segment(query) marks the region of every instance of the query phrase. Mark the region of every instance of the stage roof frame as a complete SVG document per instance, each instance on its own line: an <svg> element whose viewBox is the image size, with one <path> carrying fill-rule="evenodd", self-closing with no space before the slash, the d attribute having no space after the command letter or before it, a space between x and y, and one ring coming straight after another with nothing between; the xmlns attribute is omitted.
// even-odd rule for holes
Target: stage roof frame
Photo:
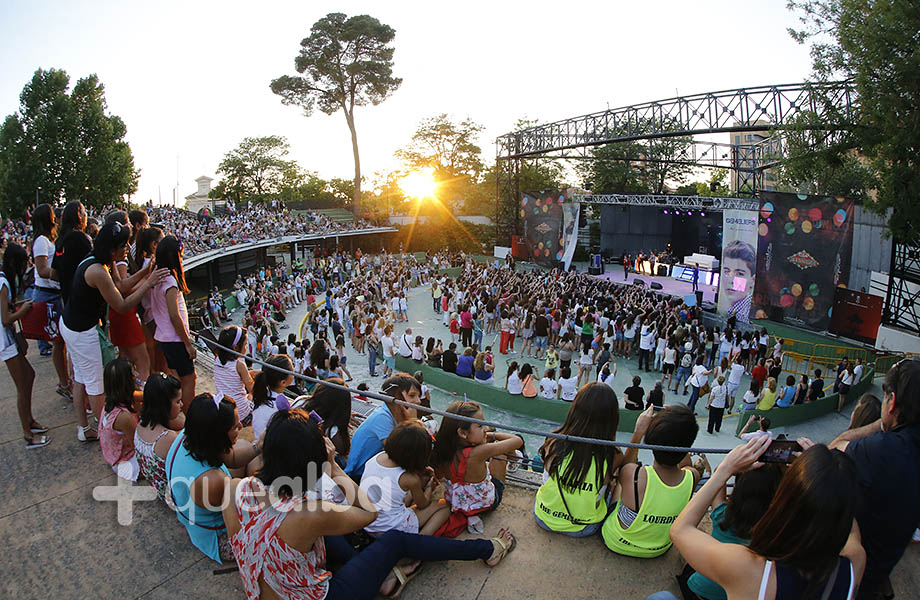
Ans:
<svg viewBox="0 0 920 600"><path fill-rule="evenodd" d="M680 196L674 195L639 195L617 194L582 194L573 196L574 200L587 204L652 207L664 209L670 208L718 212L726 210L736 210L757 211L759 207L759 200L750 198L723 197Z"/></svg>

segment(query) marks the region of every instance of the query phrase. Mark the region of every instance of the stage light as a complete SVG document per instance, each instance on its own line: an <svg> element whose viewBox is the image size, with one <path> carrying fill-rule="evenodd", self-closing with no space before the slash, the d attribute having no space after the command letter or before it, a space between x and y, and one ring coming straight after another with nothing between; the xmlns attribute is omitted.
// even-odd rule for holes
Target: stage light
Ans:
<svg viewBox="0 0 920 600"><path fill-rule="evenodd" d="M704 217L706 216L705 212L701 212L700 215L700 216Z"/></svg>
<svg viewBox="0 0 920 600"><path fill-rule="evenodd" d="M688 211L688 216L693 216L693 211Z"/></svg>
<svg viewBox="0 0 920 600"><path fill-rule="evenodd" d="M675 214L679 215L682 213L678 210L675 210Z"/></svg>
<svg viewBox="0 0 920 600"><path fill-rule="evenodd" d="M767 222L770 223L772 222L772 218L767 218Z"/></svg>
<svg viewBox="0 0 920 600"><path fill-rule="evenodd" d="M669 211L668 210L665 210L664 209L663 214L668 215L669 213Z"/></svg>

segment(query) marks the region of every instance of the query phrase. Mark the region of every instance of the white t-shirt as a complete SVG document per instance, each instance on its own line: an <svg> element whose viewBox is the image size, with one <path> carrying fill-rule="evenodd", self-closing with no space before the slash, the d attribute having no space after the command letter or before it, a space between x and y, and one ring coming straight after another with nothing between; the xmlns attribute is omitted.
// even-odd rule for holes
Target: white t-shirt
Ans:
<svg viewBox="0 0 920 600"><path fill-rule="evenodd" d="M740 384L742 377L744 373L744 366L734 362L731 366L729 375L727 380L729 384L736 385Z"/></svg>
<svg viewBox="0 0 920 600"><path fill-rule="evenodd" d="M716 384L712 389L711 392L709 405L714 408L725 408L726 402L727 391L725 386Z"/></svg>
<svg viewBox="0 0 920 600"><path fill-rule="evenodd" d="M413 355L412 345L413 341L408 334L403 334L400 339L399 350L400 355L407 358Z"/></svg>
<svg viewBox="0 0 920 600"><path fill-rule="evenodd" d="M383 357L395 357L394 348L394 342L390 336L383 336L380 341L383 347Z"/></svg>
<svg viewBox="0 0 920 600"><path fill-rule="evenodd" d="M757 401L757 395L749 389L744 395L742 400L743 404L750 406L756 405Z"/></svg>
<svg viewBox="0 0 920 600"><path fill-rule="evenodd" d="M523 390L523 385L517 370L508 377L508 382L507 389L510 394L514 395L518 395L522 394Z"/></svg>
<svg viewBox="0 0 920 600"><path fill-rule="evenodd" d="M759 430L757 431L744 433L739 437L743 440L747 441L763 436L769 436L772 440L773 436L773 432Z"/></svg>
<svg viewBox="0 0 920 600"><path fill-rule="evenodd" d="M604 383L613 389L614 381L614 375L612 372L605 377L603 370L602 372L598 374L598 382Z"/></svg>
<svg viewBox="0 0 920 600"><path fill-rule="evenodd" d="M663 363L673 365L676 361L676 349L672 348L665 348L664 353Z"/></svg>
<svg viewBox="0 0 920 600"><path fill-rule="evenodd" d="M33 257L43 256L46 257L46 265L50 268L55 252L55 245L46 236L42 235L34 240L33 245ZM55 289L60 289L59 282L41 277L36 268L34 278L34 286Z"/></svg>
<svg viewBox="0 0 920 600"><path fill-rule="evenodd" d="M862 375L864 368L862 364L855 366L853 372L853 380L856 384L862 379Z"/></svg>
<svg viewBox="0 0 920 600"><path fill-rule="evenodd" d="M545 398L551 399L556 397L557 387L558 387L556 381L547 377L543 377L540 382L541 388L541 396Z"/></svg>
<svg viewBox="0 0 920 600"><path fill-rule="evenodd" d="M259 438L265 430L270 419L277 411L276 407L265 404L255 408L252 412L252 426L255 439Z"/></svg>
<svg viewBox="0 0 920 600"><path fill-rule="evenodd" d="M707 369L702 365L695 365L692 370L691 381L691 385L698 388L703 386L708 380L708 376L706 373Z"/></svg>
<svg viewBox="0 0 920 600"><path fill-rule="evenodd" d="M651 327L647 325L643 325L640 336L640 350L651 350L653 346L654 338L654 333L651 328Z"/></svg>
<svg viewBox="0 0 920 600"><path fill-rule="evenodd" d="M560 389L560 397L564 400L569 401L573 401L578 391L577 383L578 379L576 375L568 378L560 378L558 382Z"/></svg>

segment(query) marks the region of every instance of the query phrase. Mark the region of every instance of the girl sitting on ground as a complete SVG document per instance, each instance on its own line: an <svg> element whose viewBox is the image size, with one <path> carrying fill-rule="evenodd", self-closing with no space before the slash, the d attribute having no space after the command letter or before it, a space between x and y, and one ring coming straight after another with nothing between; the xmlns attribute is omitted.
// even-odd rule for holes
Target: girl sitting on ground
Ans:
<svg viewBox="0 0 920 600"><path fill-rule="evenodd" d="M541 391L541 395L543 398L552 399L556 398L558 394L558 385L555 379L555 369L546 369L543 377L540 382Z"/></svg>
<svg viewBox="0 0 920 600"><path fill-rule="evenodd" d="M103 377L105 396L105 404L100 418L99 439L103 456L120 478L135 482L139 473L139 468L135 453L134 440L137 423L137 414L134 403L135 381L132 362L125 358L117 358L108 363L104 368Z"/></svg>
<svg viewBox="0 0 920 600"><path fill-rule="evenodd" d="M512 454L524 444L519 436L498 432L488 432L483 425L445 416L437 433L432 458L432 463L439 478L445 482L445 497L453 512L462 512L469 517L492 511L500 504L505 485L506 461L500 460L490 461L494 457ZM448 413L468 417L481 421L485 418L478 403L467 401L454 401L447 409ZM470 519L470 531L477 531L481 526L481 521Z"/></svg>
<svg viewBox="0 0 920 600"><path fill-rule="evenodd" d="M560 370L560 378L558 382L558 389L557 398L569 402L574 401L578 391L578 384L577 377L573 375L569 366L563 366Z"/></svg>
<svg viewBox="0 0 920 600"><path fill-rule="evenodd" d="M245 360L226 350L218 349L214 366L214 382L217 398L229 397L236 405L241 422L245 427L251 423L253 406L252 395L254 384L251 372L246 365ZM218 337L218 344L244 355L248 344L248 331L240 326L228 326L223 329Z"/></svg>
<svg viewBox="0 0 920 600"><path fill-rule="evenodd" d="M154 373L149 376L144 388L144 397L139 424L135 430L134 444L140 475L152 486L156 489L158 497L172 507L172 502L167 486L165 457L178 432L184 428L185 417L181 409L181 384L177 378L161 373Z"/></svg>
<svg viewBox="0 0 920 600"><path fill-rule="evenodd" d="M506 376L506 380L505 389L512 395L522 395L522 382L519 371L519 366L516 361L512 361L508 366L508 370Z"/></svg>
<svg viewBox="0 0 920 600"><path fill-rule="evenodd" d="M494 383L493 366L486 361L486 352L479 352L474 361L474 377L477 382L484 384L490 385Z"/></svg>
<svg viewBox="0 0 920 600"><path fill-rule="evenodd" d="M307 412L315 411L323 420L322 426L324 434L334 442L338 456L345 458L349 455L351 439L348 432L348 428L352 416L351 405L351 395L348 391L321 384L318 384L312 394L303 407ZM344 386L345 382L339 378L329 378L327 382Z"/></svg>
<svg viewBox="0 0 920 600"><path fill-rule="evenodd" d="M380 593L393 597L398 594L423 560L483 560L493 568L514 548L515 541L510 532L503 530L492 540L449 540L391 530L381 536L363 552L357 554L340 536L370 526L379 515L364 491L351 480L333 460L335 451L331 442L323 437L315 422L302 409L278 413L270 423L265 436L264 465L256 477L230 481L226 497L236 500L224 504L223 513L248 599L253 600L261 597L304 598L324 598L328 600L370 600ZM303 480L303 490L313 490L327 462L331 468L331 475L353 505L334 505L322 500L312 491L300 496L281 481ZM333 574L325 569L327 561L345 564ZM395 567L404 557L414 559L407 567ZM277 499L273 510L271 498Z"/></svg>
<svg viewBox="0 0 920 600"><path fill-rule="evenodd" d="M536 384L533 372L533 367L528 364L524 364L519 371L519 376L521 380L522 392L521 392L524 397L533 398L537 396Z"/></svg>
<svg viewBox="0 0 920 600"><path fill-rule="evenodd" d="M285 355L272 355L265 360L267 364L255 377L253 386L253 400L252 423L253 433L256 439L262 435L272 415L282 406L289 406L289 402L284 393L285 389L293 382L293 376L275 369L271 369L268 365L291 371L293 366L289 357Z"/></svg>
<svg viewBox="0 0 920 600"><path fill-rule="evenodd" d="M419 533L423 535L434 535L448 519L450 512L449 506L440 504L431 498L434 471L428 464L432 447L432 438L424 424L416 418L396 426L384 442L384 451L371 458L365 465L360 485L374 505L378 513L377 519L364 529L374 537L393 529L407 533Z"/></svg>
<svg viewBox="0 0 920 600"><path fill-rule="evenodd" d="M607 514L615 475L620 466L626 463L627 457L617 447L581 444L549 437L540 449L539 454L544 464L543 484L537 492L534 507L535 520L541 528L573 537L587 537L598 532ZM619 418L618 399L613 389L601 383L591 382L579 390L570 408L565 423L553 433L602 439L615 439ZM637 430L644 429L644 421L649 418L644 412L637 420Z"/></svg>

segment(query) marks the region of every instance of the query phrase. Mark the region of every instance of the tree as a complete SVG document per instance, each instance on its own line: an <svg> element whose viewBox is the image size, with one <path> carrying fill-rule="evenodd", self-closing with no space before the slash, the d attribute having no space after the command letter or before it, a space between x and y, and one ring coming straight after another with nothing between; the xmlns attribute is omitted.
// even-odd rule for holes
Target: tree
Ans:
<svg viewBox="0 0 920 600"><path fill-rule="evenodd" d="M689 149L692 142L691 137L681 136L674 136L650 139L643 144L645 148L644 155L646 160L644 166L644 174L648 187L653 194L664 194L666 182L680 183L689 174L693 171L693 166L689 165L690 159ZM664 128L673 130L680 126L676 123L670 123Z"/></svg>
<svg viewBox="0 0 920 600"><path fill-rule="evenodd" d="M125 140L126 126L120 117L108 114L103 85L95 74L79 80L68 95L69 77L64 70L46 70L38 69L20 94L20 111L6 117L0 131L0 206L5 214L19 215L35 201L56 203L62 200L79 200L90 206L100 206L117 201L137 190L138 175L130 148Z"/></svg>
<svg viewBox="0 0 920 600"><path fill-rule="evenodd" d="M811 51L815 78L822 81L847 80L855 84L858 95L857 119L837 136L830 136L819 148L826 156L813 165L814 170L824 168L830 157L836 155L836 165L852 167L856 157L846 158L854 151L865 158L872 177L877 181L877 199L866 206L882 213L893 208L888 227L895 236L905 241L916 240L920 214L920 167L917 150L920 146L920 100L920 55L917 51L917 33L920 29L920 14L915 3L908 0L793 0L787 6L799 13L803 29L789 32L799 43L812 42ZM829 106L824 112L826 125L829 118L841 123L846 121Z"/></svg>
<svg viewBox="0 0 920 600"><path fill-rule="evenodd" d="M576 169L582 178L584 187L596 193L641 194L650 192L642 158L645 149L642 143L633 141L594 147L591 152L594 157L578 165Z"/></svg>
<svg viewBox="0 0 920 600"><path fill-rule="evenodd" d="M289 146L285 138L280 136L245 137L237 148L228 152L218 166L217 173L224 176L215 189L213 196L232 198L237 201L244 200L257 200L261 201L278 196L287 180L288 188L296 186L304 177L296 163L284 159L289 154Z"/></svg>
<svg viewBox="0 0 920 600"><path fill-rule="evenodd" d="M355 172L354 176L353 207L356 217L360 211L361 191L361 169L354 115L355 106L378 105L398 88L402 80L392 75L394 47L388 46L395 36L394 29L367 15L360 15L348 18L343 13L330 13L312 25L310 36L301 41L301 52L295 59L295 69L301 76L282 76L272 81L271 90L280 96L283 104L300 106L306 116L311 116L314 107L329 115L341 110L344 114L351 136Z"/></svg>

